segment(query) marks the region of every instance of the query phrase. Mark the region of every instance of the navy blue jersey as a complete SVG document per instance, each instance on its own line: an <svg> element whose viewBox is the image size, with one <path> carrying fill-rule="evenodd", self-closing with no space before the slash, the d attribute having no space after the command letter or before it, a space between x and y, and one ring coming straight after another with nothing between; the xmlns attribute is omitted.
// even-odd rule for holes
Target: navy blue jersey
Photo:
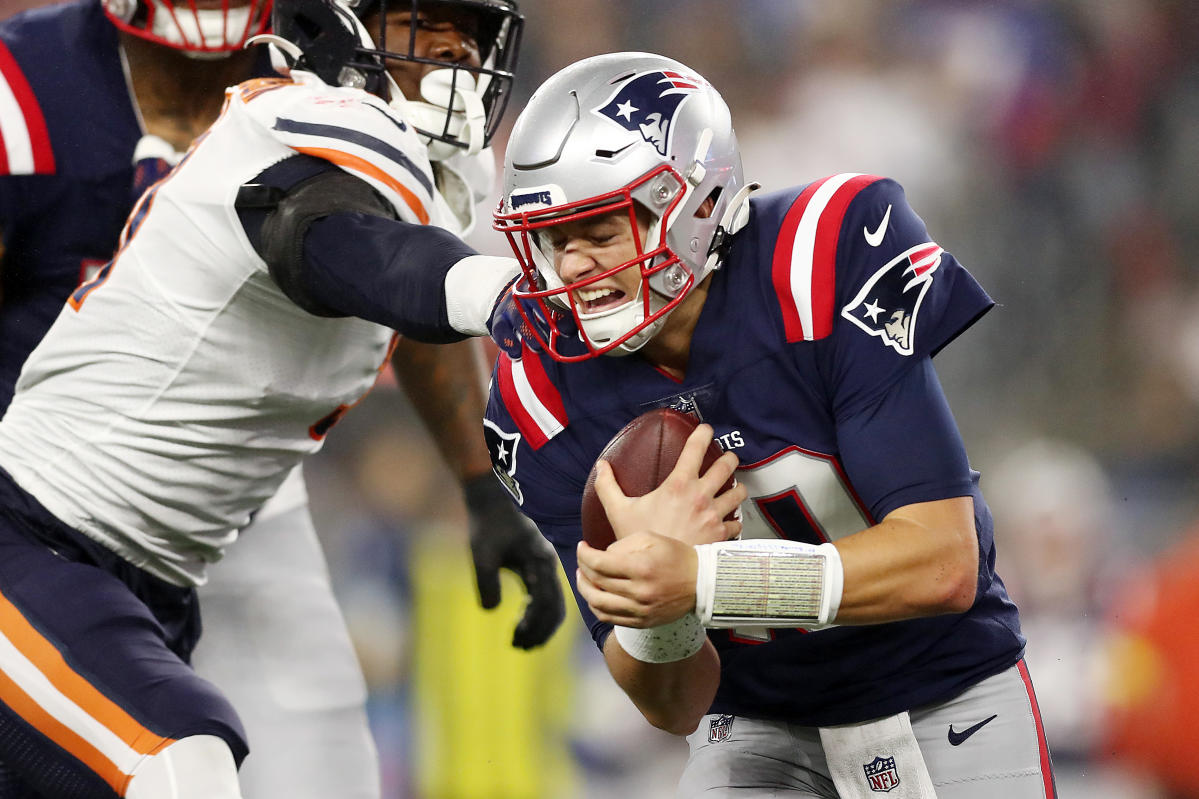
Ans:
<svg viewBox="0 0 1199 799"><path fill-rule="evenodd" d="M0 22L0 95L11 95L13 102L0 104L0 238L5 250L0 265L0 412L8 406L21 366L57 316L70 293L113 257L122 228L135 200L133 154L143 132L122 65L117 30L104 15L99 0L78 0L26 11Z"/></svg>
<svg viewBox="0 0 1199 799"><path fill-rule="evenodd" d="M0 83L5 83L18 102L0 117L0 233L6 250L0 268L0 409L8 405L21 364L55 319L63 303L89 269L100 266L110 258L132 203L133 151L142 133L120 61L117 33L95 0L87 0L31 10L0 23Z"/></svg>
<svg viewBox="0 0 1199 799"><path fill-rule="evenodd" d="M990 298L953 257L933 242L896 182L871 176L842 175L753 199L749 225L738 234L723 267L715 273L693 337L686 379L677 381L636 355L562 364L528 350L520 360L501 355L495 369L485 427L495 471L522 509L552 542L573 582L583 486L598 453L619 429L638 414L663 405L691 411L713 426L719 443L740 456L739 478L751 493L743 508L745 537L779 536L818 544L857 532L906 504L964 496L973 497L980 555L976 602L969 612L879 625L837 627L816 632L753 629L709 631L723 663L721 682L711 711L821 725L857 722L944 699L1016 662L1024 649L1016 611L995 571L992 520L931 363L932 356L992 306ZM598 621L575 592L584 619L601 647L611 627Z"/></svg>

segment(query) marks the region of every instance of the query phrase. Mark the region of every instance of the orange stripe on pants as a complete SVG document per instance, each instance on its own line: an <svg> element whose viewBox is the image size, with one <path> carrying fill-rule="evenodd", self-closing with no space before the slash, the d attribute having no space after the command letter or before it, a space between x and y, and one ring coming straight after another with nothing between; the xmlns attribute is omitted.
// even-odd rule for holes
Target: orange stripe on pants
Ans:
<svg viewBox="0 0 1199 799"><path fill-rule="evenodd" d="M174 741L146 728L69 666L57 648L35 629L16 606L0 591L0 630L54 687L138 754L151 754ZM3 675L0 692L5 702L36 728L105 779L119 794L128 778L110 760L63 723L53 717L7 675Z"/></svg>

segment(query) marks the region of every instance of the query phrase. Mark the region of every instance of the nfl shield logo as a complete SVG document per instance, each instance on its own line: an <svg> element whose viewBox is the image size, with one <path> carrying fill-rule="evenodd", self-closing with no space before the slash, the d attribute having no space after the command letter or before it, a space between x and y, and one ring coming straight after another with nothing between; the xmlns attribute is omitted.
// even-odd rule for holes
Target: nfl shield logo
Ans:
<svg viewBox="0 0 1199 799"><path fill-rule="evenodd" d="M870 763L863 766L864 772L871 790L877 792L888 792L899 785L900 781L897 772L894 757L877 757Z"/></svg>
<svg viewBox="0 0 1199 799"><path fill-rule="evenodd" d="M727 739L731 732L731 728L735 717L732 715L722 715L710 722L710 727L708 737L709 743L718 743Z"/></svg>

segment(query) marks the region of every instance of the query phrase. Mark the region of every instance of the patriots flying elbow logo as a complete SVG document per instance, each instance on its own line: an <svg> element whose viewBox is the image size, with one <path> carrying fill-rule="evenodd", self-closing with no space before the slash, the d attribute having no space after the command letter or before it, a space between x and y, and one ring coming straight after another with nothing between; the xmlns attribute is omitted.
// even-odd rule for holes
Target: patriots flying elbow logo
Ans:
<svg viewBox="0 0 1199 799"><path fill-rule="evenodd" d="M645 141L655 146L659 154L665 156L667 152L673 123L681 104L702 85L700 79L671 71L654 71L634 76L625 82L607 102L593 111L598 114L611 120L627 130L640 134Z"/></svg>
<svg viewBox="0 0 1199 799"><path fill-rule="evenodd" d="M483 419L484 435L491 459L493 471L504 487L519 504L523 504L523 493L516 477L516 457L521 438L520 433L507 433L489 419Z"/></svg>
<svg viewBox="0 0 1199 799"><path fill-rule="evenodd" d="M911 248L897 257L872 275L851 302L842 309L841 315L869 334L880 338L883 343L905 356L913 355L917 319L921 305L941 262L943 249L934 243L930 242Z"/></svg>

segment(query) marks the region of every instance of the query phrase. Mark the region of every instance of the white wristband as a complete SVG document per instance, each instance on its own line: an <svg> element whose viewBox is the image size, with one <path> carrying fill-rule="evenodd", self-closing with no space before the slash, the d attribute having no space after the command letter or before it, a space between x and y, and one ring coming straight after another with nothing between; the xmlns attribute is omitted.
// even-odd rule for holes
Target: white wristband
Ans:
<svg viewBox="0 0 1199 799"><path fill-rule="evenodd" d="M522 272L514 258L474 255L461 259L450 268L445 278L445 297L448 319L452 327L460 333L476 336L488 336L488 322L498 299L508 284Z"/></svg>
<svg viewBox="0 0 1199 799"><path fill-rule="evenodd" d="M694 613L689 613L680 619L661 626L649 628L631 628L618 625L614 627L614 633L621 647L632 657L640 661L650 663L665 663L686 659L699 651L707 637L705 629Z"/></svg>
<svg viewBox="0 0 1199 799"><path fill-rule="evenodd" d="M817 628L830 624L838 613L843 587L843 569L839 553L833 543L814 545L778 539L749 539L697 545L698 564L696 590L696 613L705 627L722 628L745 626Z"/></svg>

